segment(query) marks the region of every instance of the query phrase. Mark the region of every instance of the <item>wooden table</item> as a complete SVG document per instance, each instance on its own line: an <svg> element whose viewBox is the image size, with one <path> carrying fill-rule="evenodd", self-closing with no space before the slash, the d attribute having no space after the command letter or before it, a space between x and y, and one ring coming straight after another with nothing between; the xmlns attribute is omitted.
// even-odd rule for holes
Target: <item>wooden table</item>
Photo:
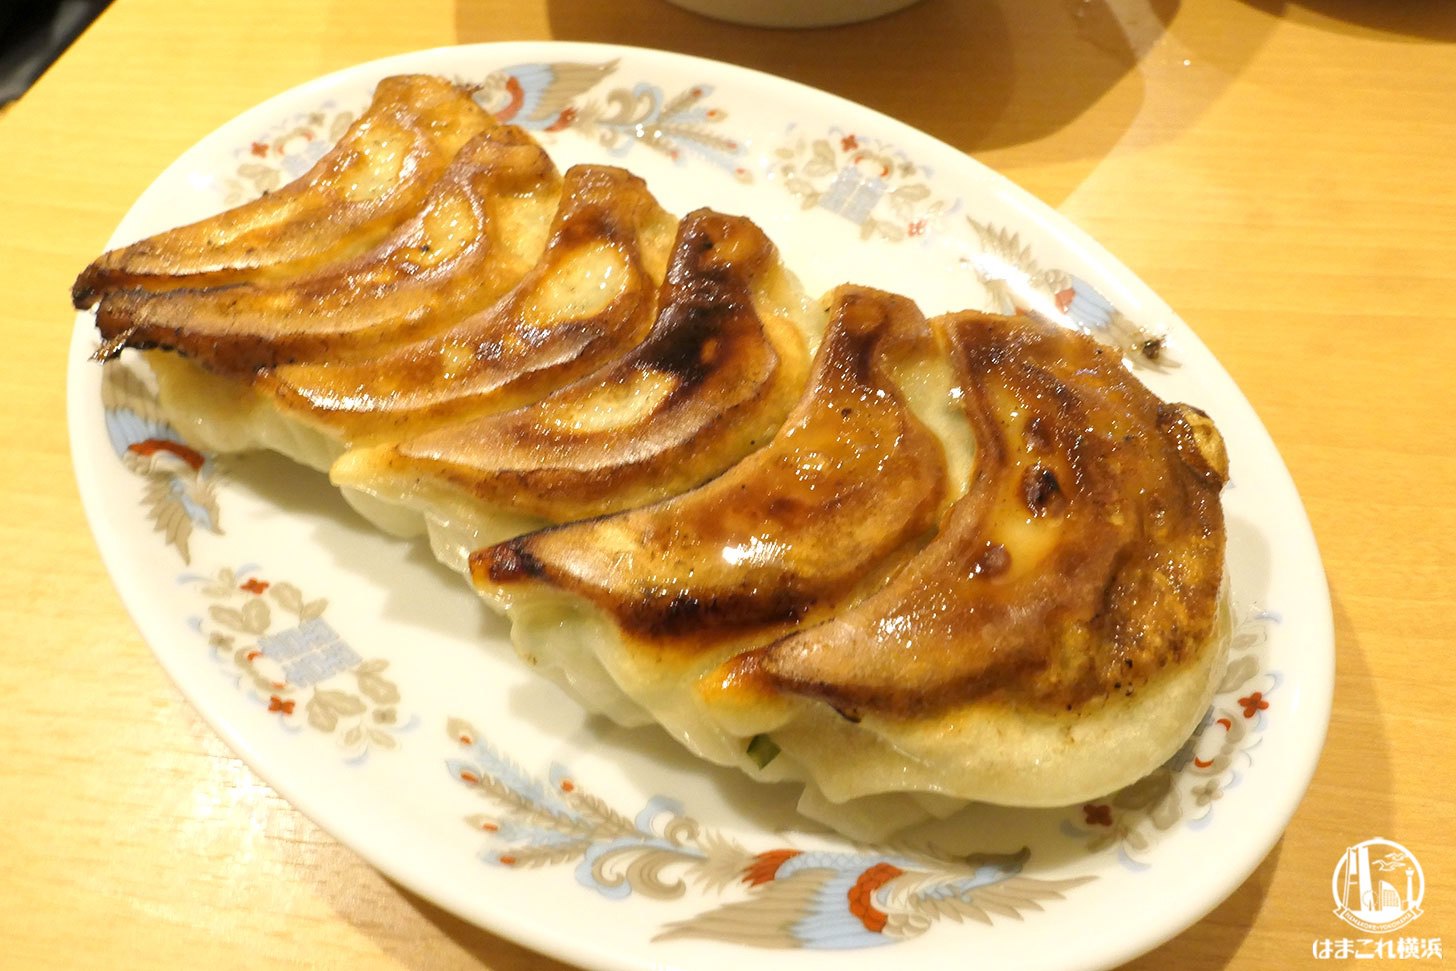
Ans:
<svg viewBox="0 0 1456 971"><path fill-rule="evenodd" d="M1427 878L1426 915L1407 932L1456 946L1456 717L1453 712L1456 598L1456 427L1449 403L1456 376L1456 6L1442 0L1200 0L932 0L872 24L812 32L764 32L706 21L657 0L316 0L120 0L0 122L0 288L4 334L3 393L12 446L5 464L3 593L10 643L0 677L7 729L0 760L0 965L12 968L546 968L554 965L399 890L284 803L212 735L153 662L104 574L81 515L65 439L63 366L71 324L67 288L147 182L199 136L261 99L327 71L382 55L457 42L557 38L659 46L770 70L876 107L974 154L1063 211L1122 258L1191 323L1246 391L1285 456L1307 504L1330 576L1338 643L1338 683L1328 745L1311 789L1283 839L1251 878L1202 922L1132 966L1140 968L1283 968L1310 961L1315 938L1349 936L1330 914L1329 877L1343 847L1377 835L1396 839L1418 854Z"/></svg>

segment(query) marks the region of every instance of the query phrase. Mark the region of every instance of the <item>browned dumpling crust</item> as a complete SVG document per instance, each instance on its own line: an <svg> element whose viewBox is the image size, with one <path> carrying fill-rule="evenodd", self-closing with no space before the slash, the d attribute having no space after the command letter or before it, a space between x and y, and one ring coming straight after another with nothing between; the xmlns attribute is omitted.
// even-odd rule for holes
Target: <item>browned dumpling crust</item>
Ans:
<svg viewBox="0 0 1456 971"><path fill-rule="evenodd" d="M1034 320L963 313L939 320L961 379L960 393L978 448L972 482L936 538L878 593L828 622L733 659L710 678L705 696L741 705L745 695L794 696L823 701L851 721L922 719L982 702L1060 715L1124 701L1197 662L1212 640L1222 575L1225 535L1219 493L1228 473L1221 442L1208 419L1190 407L1164 404L1130 374L1117 353L1077 333Z"/></svg>
<svg viewBox="0 0 1456 971"><path fill-rule="evenodd" d="M619 360L529 406L438 429L389 446L355 450L342 458L332 472L337 484L363 484L380 475L435 481L477 502L561 523L642 505L684 491L716 475L768 441L798 397L808 370L808 354L801 330L766 295L783 287L784 272L773 244L749 220L701 209L682 220L653 327L643 342Z"/></svg>
<svg viewBox="0 0 1456 971"><path fill-rule="evenodd" d="M909 299L849 285L832 294L829 331L767 238L750 220L701 209L677 223L627 171L582 165L562 176L526 131L495 123L462 88L442 79L408 76L383 80L369 109L305 177L252 203L100 256L75 283L76 306L96 305L101 360L130 347L146 351L169 422L213 452L269 448L323 470L372 521L402 535L427 531L434 551L511 617L517 650L593 707L629 725L652 717L697 754L769 779L803 783L805 811L866 837L972 800L1031 806L1076 802L1125 786L1166 761L1206 708L1226 656L1222 439L1205 414L1155 397L1108 347L1040 319L962 312L926 322Z"/></svg>
<svg viewBox="0 0 1456 971"><path fill-rule="evenodd" d="M362 253L411 215L465 143L498 123L476 104L468 89L426 74L387 77L378 84L371 104L322 158L303 176L242 206L103 254L80 275L72 290L77 308L90 307L110 290L209 286L300 275L322 264Z"/></svg>
<svg viewBox="0 0 1456 971"><path fill-rule="evenodd" d="M719 477L692 491L647 507L540 531L476 552L471 561L473 581L484 593L509 601L517 587L550 587L582 597L610 616L642 664L670 667L717 652L724 643L762 642L795 625L820 620L838 606L873 588L931 536L947 498L946 461L939 439L915 415L900 384L914 379L940 355L925 320L909 299L863 288L841 287L832 300L828 327L803 397L773 439Z"/></svg>
<svg viewBox="0 0 1456 971"><path fill-rule="evenodd" d="M512 291L489 307L427 338L384 348L366 360L286 365L259 375L258 384L283 410L305 416L311 423L336 429L354 443L401 437L410 432L528 403L608 363L641 341L652 326L677 221L657 204L642 180L619 168L579 165L566 172L561 199L542 258Z"/></svg>
<svg viewBox="0 0 1456 971"><path fill-rule="evenodd" d="M267 283L245 283L204 289L110 290L97 307L97 326L104 340L102 354L115 354L124 346L175 350L217 374L244 376L259 369L305 360L370 357L390 342L409 339L486 307L518 282L540 255L561 190L560 178L549 158L527 133L511 126L492 127L466 144L410 217L367 252L307 274Z"/></svg>

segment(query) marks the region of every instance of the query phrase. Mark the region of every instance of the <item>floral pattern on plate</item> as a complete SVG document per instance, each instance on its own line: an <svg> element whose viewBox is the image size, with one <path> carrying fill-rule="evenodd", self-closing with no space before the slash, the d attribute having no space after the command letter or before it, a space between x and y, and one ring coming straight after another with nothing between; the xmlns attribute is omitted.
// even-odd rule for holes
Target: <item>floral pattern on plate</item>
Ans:
<svg viewBox="0 0 1456 971"><path fill-rule="evenodd" d="M228 665L238 684L290 728L302 725L335 738L349 759L362 759L371 748L395 749L398 733L414 726L399 723L400 688L385 674L390 662L384 658L363 659L325 620L326 598L307 599L291 582L267 580L255 570L223 567L208 575L185 572L178 582L196 588L209 603L204 615L191 618L191 625L206 639L216 658ZM102 403L109 440L123 466L144 479L142 504L155 529L188 565L192 562L190 538L195 528L222 535L215 460L186 444L168 422L150 385L124 362L112 361L103 365Z"/></svg>
<svg viewBox="0 0 1456 971"><path fill-rule="evenodd" d="M669 95L663 87L645 83L610 88L599 100L586 97L618 70L618 60L592 64L567 62L519 64L491 72L484 79L456 77L456 82L474 89L476 101L502 121L539 133L555 133L570 129L597 142L614 156L623 156L635 145L642 145L682 163L688 154L696 155L731 173L740 182L753 182L754 174L740 162L745 149L741 142L713 129L728 117L724 110L707 103L713 87L701 83ZM319 160L358 116L328 100L314 110L301 113L265 130L235 152L235 171L222 182L224 206L236 206L299 177Z"/></svg>
<svg viewBox="0 0 1456 971"><path fill-rule="evenodd" d="M599 101L585 97L618 69L619 60L593 64L564 62L519 64L491 73L478 86L476 99L501 120L535 131L554 132L570 129L596 141L613 155L622 156L638 143L682 163L691 152L732 173L738 181L751 182L754 174L738 162L745 149L741 142L712 129L727 118L725 110L705 104L713 89L710 85L696 84L670 95L662 86L643 82L609 89Z"/></svg>
<svg viewBox="0 0 1456 971"><path fill-rule="evenodd" d="M354 112L341 109L334 101L326 101L315 110L296 115L275 126L235 152L236 172L222 181L224 206L235 206L278 188L304 174L338 141L357 116Z"/></svg>
<svg viewBox="0 0 1456 971"><path fill-rule="evenodd" d="M581 788L560 764L551 766L546 781L530 774L482 738L469 722L456 718L446 728L464 753L445 762L451 775L491 804L492 811L467 817L470 827L492 834L494 845L481 853L483 860L502 867L527 868L575 863L576 881L609 898L623 899L634 894L659 901L685 897L689 880L700 897L732 897L690 918L667 923L653 939L698 938L776 949L853 949L889 944L923 935L942 919L992 924L995 917L1017 919L1096 877L1088 876L1051 880L1020 875L1031 850L1008 854L974 854L957 857L907 849L815 851L784 847L755 851L685 815L677 801L656 795L632 818Z"/></svg>
<svg viewBox="0 0 1456 971"><path fill-rule="evenodd" d="M1044 267L1016 231L965 217L980 245L980 251L963 259L992 294L998 312L1006 314L1031 312L1078 330L1116 349L1134 363L1164 367L1177 365L1167 352L1167 336L1149 329L1127 317L1088 281L1056 267Z"/></svg>
<svg viewBox="0 0 1456 971"><path fill-rule="evenodd" d="M892 243L923 236L940 225L945 216L959 207L961 202L937 197L930 186L931 172L911 159L898 147L867 135L832 128L819 138L791 132L789 140L773 151L770 172L807 209L818 207L832 212L858 227L862 239L880 238Z"/></svg>
<svg viewBox="0 0 1456 971"><path fill-rule="evenodd" d="M187 445L169 423L154 393L139 375L121 362L112 361L103 365L101 396L105 426L113 450L126 468L146 481L143 503L152 525L187 564L191 562L191 538L195 528L221 535L217 477L213 460Z"/></svg>
<svg viewBox="0 0 1456 971"><path fill-rule="evenodd" d="M180 582L196 588L208 603L205 614L191 619L192 626L205 638L216 659L234 675L237 684L291 730L306 728L333 737L348 759L361 760L373 749L397 749L399 733L412 729L418 719L401 722L398 706L402 697L398 685L387 676L388 658L364 659L323 617L329 602L323 598L307 599L294 583L267 580L254 568L222 568L210 576L186 573Z"/></svg>

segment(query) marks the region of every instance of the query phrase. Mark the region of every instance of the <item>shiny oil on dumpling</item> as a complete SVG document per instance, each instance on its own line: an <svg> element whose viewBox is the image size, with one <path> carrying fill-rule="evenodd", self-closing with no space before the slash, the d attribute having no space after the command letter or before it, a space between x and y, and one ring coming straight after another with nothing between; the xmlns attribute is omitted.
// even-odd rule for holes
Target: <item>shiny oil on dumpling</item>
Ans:
<svg viewBox="0 0 1456 971"><path fill-rule="evenodd" d="M102 254L78 277L71 294L78 309L92 306L107 292L124 289L148 290L213 286L291 276L364 251L413 214L425 196L465 143L498 123L476 104L469 90L441 78L424 75L387 77L378 83L370 106L308 172L291 182L239 207Z"/></svg>
<svg viewBox="0 0 1456 971"><path fill-rule="evenodd" d="M1130 374L1116 353L1079 334L1031 319L962 314L940 320L960 379L960 398L976 440L976 462L966 495L952 507L938 535L878 592L832 618L731 658L699 681L694 692L719 724L743 742L769 738L790 771L804 774L830 802L843 803L891 790L1014 805L1059 805L1094 798L1135 781L1171 757L1205 714L1228 649L1222 596L1225 532L1219 494L1228 474L1222 440L1207 417L1192 407L1161 402Z"/></svg>
<svg viewBox="0 0 1456 971"><path fill-rule="evenodd" d="M372 519L384 522L393 508L424 516L438 557L460 569L469 550L547 524L588 518L638 506L680 493L716 476L770 439L803 389L810 354L823 330L822 313L805 298L796 280L785 269L773 244L747 219L699 209L682 220L660 296L656 322L641 343L615 361L540 400L513 410L448 425L392 443L351 450L336 462L330 475Z"/></svg>
<svg viewBox="0 0 1456 971"><path fill-rule="evenodd" d="M948 374L923 317L908 299L858 287L842 287L831 298L828 326L803 396L768 443L716 478L691 491L643 507L532 533L480 551L471 558L472 577L478 589L511 619L515 643L532 664L555 674L596 709L624 722L655 720L700 753L731 762L733 744L701 719L688 686L735 653L827 616L872 591L933 534L955 482L963 480L969 449L947 409Z"/></svg>
<svg viewBox="0 0 1456 971"><path fill-rule="evenodd" d="M324 470L349 447L398 439L426 429L514 407L539 398L610 361L639 343L652 324L676 221L658 205L641 181L618 168L580 165L568 171L559 184L543 184L540 192L559 201L537 260L510 289L481 310L444 323L425 337L370 341L371 355L307 361L260 370L243 380L215 375L177 355L152 355L152 366L161 379L163 398L174 411L192 416L186 427L215 452L268 446ZM518 196L511 206L543 208Z"/></svg>
<svg viewBox="0 0 1456 971"><path fill-rule="evenodd" d="M322 470L348 445L348 437L264 391L268 369L291 361L364 359L490 307L520 282L545 249L551 218L561 197L562 181L548 157L523 131L495 125L466 143L405 219L372 245L294 273L280 268L265 280L207 287L130 288L107 291L97 309L98 328L106 340L102 354L139 347L156 378L162 404L190 444L215 454L267 447Z"/></svg>
<svg viewBox="0 0 1456 971"><path fill-rule="evenodd" d="M1050 806L1098 796L1140 778L1172 754L1201 718L1221 668L1224 642L1217 627L1224 536L1218 496L1225 474L1217 432L1193 409L1161 403L1130 375L1113 353L1082 336L1036 321L965 314L935 321L954 370L955 388L891 366L893 341L856 345L847 337L868 293L844 290L807 396L770 445L707 486L650 507L523 536L474 554L471 572L479 590L511 616L517 647L601 710L625 720L644 711L698 754L766 778L806 782L802 810L848 832L871 837L972 800ZM972 473L951 486L924 456L966 453L955 424L924 393L938 387L941 408L953 401L975 445ZM867 403L892 404L905 433L887 434ZM935 426L951 449L925 449ZM866 369L848 386L851 361Z"/></svg>
<svg viewBox="0 0 1456 971"><path fill-rule="evenodd" d="M364 252L296 274L221 286L110 290L96 307L97 327L109 351L129 347L171 349L218 375L238 376L298 361L366 357L376 352L381 343L420 336L435 326L484 308L516 284L539 256L561 185L551 160L525 132L507 125L489 129L466 144L408 218Z"/></svg>
<svg viewBox="0 0 1456 971"><path fill-rule="evenodd" d="M750 220L702 208L678 222L625 170L581 165L561 174L531 136L480 111L469 90L442 79L409 76L381 81L371 105L315 167L294 183L230 211L103 254L76 280L74 303L95 308L102 360L134 348L153 370L166 420L211 453L267 447L324 471L373 522L400 535L428 530L435 553L510 617L517 650L596 709L627 724L656 720L693 752L763 779L801 782L804 813L867 839L974 801L1043 806L1092 798L1131 782L1169 757L1201 717L1224 659L1222 486L1227 468L1218 431L1196 408L1158 401L1107 348L1039 319L956 313L927 323L908 298L846 285L820 304L808 298L770 240Z"/></svg>
<svg viewBox="0 0 1456 971"><path fill-rule="evenodd" d="M356 444L397 439L421 430L529 403L621 356L642 340L656 318L658 292L663 280L678 221L658 205L641 180L618 168L578 165L566 172L544 252L522 280L491 306L423 339L389 344L363 360L327 360L283 365L258 376L257 387L275 406Z"/></svg>

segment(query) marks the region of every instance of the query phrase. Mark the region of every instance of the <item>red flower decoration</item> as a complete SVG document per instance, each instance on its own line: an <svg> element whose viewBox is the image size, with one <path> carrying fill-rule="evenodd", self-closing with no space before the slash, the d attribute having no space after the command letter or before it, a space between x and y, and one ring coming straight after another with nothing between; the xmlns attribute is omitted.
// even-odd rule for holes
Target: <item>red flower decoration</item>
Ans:
<svg viewBox="0 0 1456 971"><path fill-rule="evenodd" d="M261 580L257 578L251 578L242 584L241 583L239 589L258 595L263 594L270 586L269 582Z"/></svg>
<svg viewBox="0 0 1456 971"><path fill-rule="evenodd" d="M1238 699L1238 703L1242 706L1244 718L1253 718L1258 711L1269 709L1269 702L1263 698L1262 692L1256 691L1250 695Z"/></svg>
<svg viewBox="0 0 1456 971"><path fill-rule="evenodd" d="M841 149L846 152L851 151L859 147L857 137L853 134L845 135L841 140Z"/></svg>
<svg viewBox="0 0 1456 971"><path fill-rule="evenodd" d="M250 145L250 150L253 155L260 158L266 157L268 151L268 147L265 143L259 142L255 142Z"/></svg>
<svg viewBox="0 0 1456 971"><path fill-rule="evenodd" d="M1110 827L1113 823L1110 806L1106 804L1086 804L1083 809L1085 819L1088 825L1098 825Z"/></svg>
<svg viewBox="0 0 1456 971"><path fill-rule="evenodd" d="M924 218L910 223L907 228L908 235L911 237L918 237L923 235L927 228L927 222Z"/></svg>
<svg viewBox="0 0 1456 971"><path fill-rule="evenodd" d="M286 716L291 715L294 710L296 702L293 700L286 700L281 698L276 695L270 696L268 712L280 712Z"/></svg>
<svg viewBox="0 0 1456 971"><path fill-rule="evenodd" d="M570 780L563 780L560 784L561 790L566 793L572 793L574 790L574 783Z"/></svg>

